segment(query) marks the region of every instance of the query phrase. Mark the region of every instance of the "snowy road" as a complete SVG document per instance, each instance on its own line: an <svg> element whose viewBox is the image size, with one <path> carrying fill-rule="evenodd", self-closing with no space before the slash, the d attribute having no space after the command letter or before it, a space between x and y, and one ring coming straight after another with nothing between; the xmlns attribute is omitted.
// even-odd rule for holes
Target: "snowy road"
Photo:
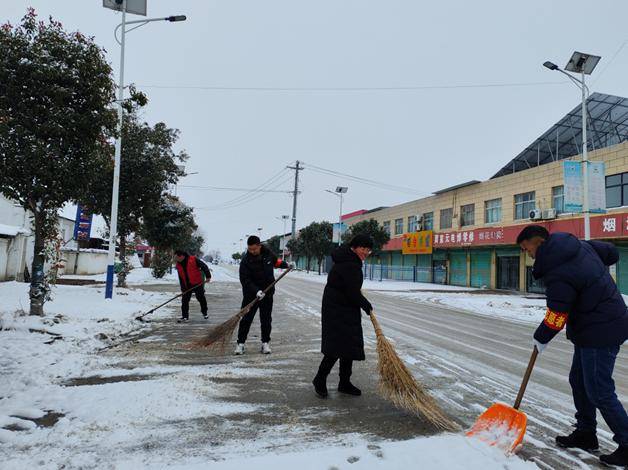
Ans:
<svg viewBox="0 0 628 470"><path fill-rule="evenodd" d="M396 342L416 376L433 391L450 413L469 425L478 414L494 401L513 402L529 359L534 324L500 319L455 310L379 292L367 292L381 321L385 334ZM581 468L598 467L597 458L583 452L567 452L554 446L554 436L558 433L569 433L574 411L567 377L571 361L572 346L561 333L538 360L522 406L529 419L527 437L521 455L543 467ZM279 292L293 297L295 301L307 308L319 309L323 287L320 283L288 277L279 288ZM628 363L625 349L617 359L615 378L620 399L625 403L628 397ZM603 450L615 448L607 428L603 426L599 433ZM365 331L371 335L369 326L365 324Z"/></svg>

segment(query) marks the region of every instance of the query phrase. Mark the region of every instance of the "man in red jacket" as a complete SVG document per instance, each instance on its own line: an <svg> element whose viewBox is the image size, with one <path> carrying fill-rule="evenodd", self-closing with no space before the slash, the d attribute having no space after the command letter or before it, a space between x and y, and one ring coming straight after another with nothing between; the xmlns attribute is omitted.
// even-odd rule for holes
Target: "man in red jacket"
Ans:
<svg viewBox="0 0 628 470"><path fill-rule="evenodd" d="M186 252L182 250L175 250L176 265L181 289L184 294L182 297L182 317L176 321L182 323L189 321L189 303L193 293L199 302L204 319L208 319L208 309L204 289L204 283L210 281L211 277L211 272L206 264L195 256L191 256Z"/></svg>

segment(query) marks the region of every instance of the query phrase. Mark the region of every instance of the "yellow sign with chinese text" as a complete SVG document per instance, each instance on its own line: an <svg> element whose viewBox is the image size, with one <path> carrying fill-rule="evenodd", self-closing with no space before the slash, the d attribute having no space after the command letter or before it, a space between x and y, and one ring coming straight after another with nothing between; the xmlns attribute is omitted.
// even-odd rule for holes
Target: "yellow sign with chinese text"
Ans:
<svg viewBox="0 0 628 470"><path fill-rule="evenodd" d="M421 254L432 254L433 250L433 230L427 230L425 231L413 232L407 233L403 235L402 250L402 254L406 255Z"/></svg>

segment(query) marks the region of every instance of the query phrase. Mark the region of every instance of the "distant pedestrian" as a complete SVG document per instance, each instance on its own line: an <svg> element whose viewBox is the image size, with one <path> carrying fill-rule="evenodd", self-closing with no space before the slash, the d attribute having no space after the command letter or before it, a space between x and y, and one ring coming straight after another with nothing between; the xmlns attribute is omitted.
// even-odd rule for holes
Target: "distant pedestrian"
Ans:
<svg viewBox="0 0 628 470"><path fill-rule="evenodd" d="M361 390L350 382L353 360L365 360L363 333L361 322L361 309L369 315L373 308L361 292L363 281L362 265L373 249L373 240L367 235L356 235L349 244L340 246L331 255L334 263L328 277L322 301L322 342L321 351L324 355L313 383L316 393L323 398L328 396L326 380L334 365L339 360L339 392L357 396L361 395Z"/></svg>
<svg viewBox="0 0 628 470"><path fill-rule="evenodd" d="M202 313L204 319L208 320L208 308L203 285L211 280L211 272L207 265L201 260L195 256L191 256L186 252L182 250L176 250L175 253L176 266L178 274L181 291L186 293L182 297L182 317L176 321L182 323L189 321L189 304L193 293L200 304Z"/></svg>
<svg viewBox="0 0 628 470"><path fill-rule="evenodd" d="M579 448L589 451L598 449L596 413L598 409L614 435L613 439L620 445L613 453L599 456L602 462L611 465L628 465L628 416L622 404L617 397L612 376L616 358L622 345L628 338L628 315L626 305L609 272L608 266L615 264L619 258L618 250L613 244L596 241L581 241L569 233L555 233L550 235L543 226L533 225L525 228L518 236L517 242L534 260L533 274L536 279L542 279L546 287L547 311L545 318L534 333L533 343L541 353L566 324L568 338L574 345L574 353L569 378L576 411L576 428L570 435L555 437L559 446L569 448Z"/></svg>
<svg viewBox="0 0 628 470"><path fill-rule="evenodd" d="M261 352L266 355L271 353L270 343L271 339L274 287L265 294L263 291L274 282L274 268L286 269L294 266L280 259L269 249L262 244L258 236L250 236L247 240L247 251L240 260L239 275L243 293L242 308L257 298L259 302L243 317L239 324L237 344L234 354L239 355L244 354L245 350L244 346L253 320L258 308L260 312L261 334Z"/></svg>

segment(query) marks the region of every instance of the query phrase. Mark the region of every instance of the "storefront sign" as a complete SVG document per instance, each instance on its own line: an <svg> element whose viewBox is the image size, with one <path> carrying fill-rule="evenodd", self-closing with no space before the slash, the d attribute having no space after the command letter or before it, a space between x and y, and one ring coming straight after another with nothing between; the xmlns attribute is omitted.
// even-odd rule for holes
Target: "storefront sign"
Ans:
<svg viewBox="0 0 628 470"><path fill-rule="evenodd" d="M73 238L76 240L89 240L93 216L94 215L84 207L79 204L77 208Z"/></svg>
<svg viewBox="0 0 628 470"><path fill-rule="evenodd" d="M427 231L411 232L403 235L402 240L402 254L406 255L421 254L431 254L433 251L433 231L429 230Z"/></svg>

